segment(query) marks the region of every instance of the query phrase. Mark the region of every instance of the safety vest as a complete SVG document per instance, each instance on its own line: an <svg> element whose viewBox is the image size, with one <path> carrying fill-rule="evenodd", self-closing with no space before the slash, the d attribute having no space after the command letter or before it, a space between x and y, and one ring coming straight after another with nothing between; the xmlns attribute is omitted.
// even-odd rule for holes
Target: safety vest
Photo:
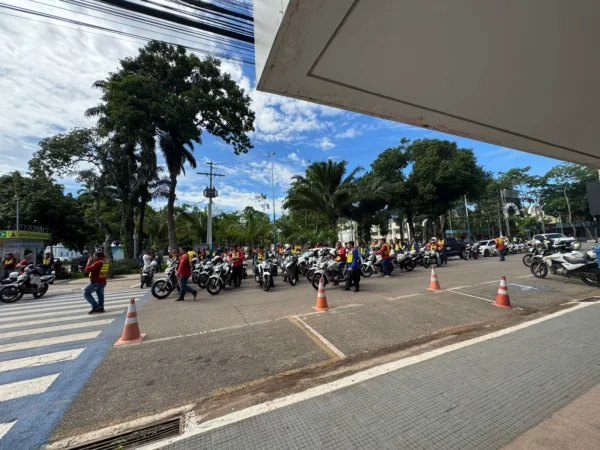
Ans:
<svg viewBox="0 0 600 450"><path fill-rule="evenodd" d="M444 239L440 239L438 242L442 245L445 245L445 243Z"/></svg>
<svg viewBox="0 0 600 450"><path fill-rule="evenodd" d="M347 264L351 264L353 261L353 251L351 250L350 249L346 256L346 260Z"/></svg>
<svg viewBox="0 0 600 450"><path fill-rule="evenodd" d="M388 256L390 252L390 249L386 242L382 246L382 256Z"/></svg>
<svg viewBox="0 0 600 450"><path fill-rule="evenodd" d="M14 262L12 258L10 259L6 259L4 263L5 265L9 266L14 264Z"/></svg>
<svg viewBox="0 0 600 450"><path fill-rule="evenodd" d="M44 258L43 259L43 265L49 265L51 260L51 258L50 257L46 257Z"/></svg>
<svg viewBox="0 0 600 450"><path fill-rule="evenodd" d="M500 237L498 238L496 238L496 245L499 246L503 246L504 244L504 239Z"/></svg>
<svg viewBox="0 0 600 450"><path fill-rule="evenodd" d="M359 249L360 253L364 255L366 252L365 248L361 248Z"/></svg>

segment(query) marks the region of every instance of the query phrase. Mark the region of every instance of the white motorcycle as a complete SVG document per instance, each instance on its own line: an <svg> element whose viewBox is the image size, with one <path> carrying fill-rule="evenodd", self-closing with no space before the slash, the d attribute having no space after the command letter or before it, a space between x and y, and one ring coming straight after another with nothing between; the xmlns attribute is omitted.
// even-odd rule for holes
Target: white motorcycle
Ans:
<svg viewBox="0 0 600 450"><path fill-rule="evenodd" d="M0 301L7 303L12 303L17 301L22 298L24 294L32 294L35 299L40 298L49 290L49 284L55 280L55 275L41 275L38 269L34 268L32 263L24 269L23 275L16 272L11 273L9 277L11 283L2 285L0 296Z"/></svg>
<svg viewBox="0 0 600 450"><path fill-rule="evenodd" d="M152 286L154 274L158 272L158 264L156 261L152 261L149 265L145 265L141 270L140 277L140 288L144 288L144 285L149 288Z"/></svg>
<svg viewBox="0 0 600 450"><path fill-rule="evenodd" d="M576 251L569 253L563 253L557 252L547 256L537 255L533 256L530 268L532 274L537 278L545 278L550 270L552 274L562 276L568 278L574 277L579 278L586 284L591 286L600 287L600 271L594 251L590 250L585 255Z"/></svg>
<svg viewBox="0 0 600 450"><path fill-rule="evenodd" d="M255 281L260 284L265 292L274 286L272 273L273 262L269 259L267 259L258 264L257 269L257 274L255 277Z"/></svg>

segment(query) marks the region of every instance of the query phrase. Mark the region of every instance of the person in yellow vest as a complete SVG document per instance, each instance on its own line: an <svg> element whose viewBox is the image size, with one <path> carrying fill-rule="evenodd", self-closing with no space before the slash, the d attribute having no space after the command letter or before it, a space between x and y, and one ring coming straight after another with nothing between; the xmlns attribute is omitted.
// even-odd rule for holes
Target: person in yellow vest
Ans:
<svg viewBox="0 0 600 450"><path fill-rule="evenodd" d="M495 239L495 243L497 251L498 251L499 261L505 261L504 253L505 247L505 238L501 235Z"/></svg>
<svg viewBox="0 0 600 450"><path fill-rule="evenodd" d="M397 252L401 251L402 250L402 246L399 238L396 238L394 242L394 251Z"/></svg>
<svg viewBox="0 0 600 450"><path fill-rule="evenodd" d="M443 238L438 241L441 246L441 250L440 255L442 265L446 265L447 267L447 256L446 239L444 238ZM450 236L446 235L446 238Z"/></svg>
<svg viewBox="0 0 600 450"><path fill-rule="evenodd" d="M45 254L42 261L42 270L44 275L50 275L52 271L52 267L54 262L54 259L51 253L47 252L49 253L45 253Z"/></svg>
<svg viewBox="0 0 600 450"><path fill-rule="evenodd" d="M2 279L10 278L9 277L10 273L14 271L17 263L17 257L16 259L13 253L7 253L3 261L2 262L2 270L3 268Z"/></svg>
<svg viewBox="0 0 600 450"><path fill-rule="evenodd" d="M105 260L105 256L103 252L96 252L93 256L88 259L85 269L89 274L89 282L83 290L85 300L89 302L92 307L88 314L99 313L104 313L104 291L106 284L109 265ZM92 295L95 291L99 300L96 301Z"/></svg>

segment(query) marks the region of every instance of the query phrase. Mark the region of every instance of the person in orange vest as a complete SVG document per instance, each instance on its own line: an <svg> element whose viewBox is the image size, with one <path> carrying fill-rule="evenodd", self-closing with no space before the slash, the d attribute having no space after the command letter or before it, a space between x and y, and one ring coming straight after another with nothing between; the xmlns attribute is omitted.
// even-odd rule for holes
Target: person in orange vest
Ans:
<svg viewBox="0 0 600 450"><path fill-rule="evenodd" d="M390 247L386 242L385 238L381 238L381 248L374 253L381 254L382 258L382 267L383 275L387 278L391 278L390 259Z"/></svg>
<svg viewBox="0 0 600 450"><path fill-rule="evenodd" d="M498 251L499 261L505 261L504 253L505 247L505 238L501 235L495 239L495 243L497 251Z"/></svg>

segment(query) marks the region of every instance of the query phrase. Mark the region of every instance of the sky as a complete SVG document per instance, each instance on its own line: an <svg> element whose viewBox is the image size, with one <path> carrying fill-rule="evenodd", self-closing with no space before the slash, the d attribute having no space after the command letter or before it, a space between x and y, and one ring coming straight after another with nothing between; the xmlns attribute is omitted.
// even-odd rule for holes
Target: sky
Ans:
<svg viewBox="0 0 600 450"><path fill-rule="evenodd" d="M303 173L309 162L331 159L335 161L347 160L350 168L361 166L367 168L380 152L399 143L400 139L438 138L456 141L460 147L473 149L479 162L487 171L500 172L515 167L532 166L532 174L543 174L560 161L433 131L257 91L254 66L224 60L222 66L252 98L252 107L256 114L255 131L251 137L254 147L245 155L235 155L230 146L205 133L202 144L195 147L194 154L198 162L197 171L187 167L186 175L180 177L177 194L179 203L206 205L202 192L208 183L207 177L195 174L208 170L207 161L216 162L215 171L226 175L215 180L219 195L215 202L216 211L240 210L247 206L259 207L254 196L265 193L272 202L270 161L266 153L275 153L272 159L275 189L276 216L281 215L281 204L294 175ZM24 14L0 8L0 118L0 173L27 170L27 164L41 139L77 127L94 126L94 120L85 118L84 111L99 102L99 92L92 87L92 83L118 68L120 58L134 55L143 43L100 32L95 32L43 18L26 19ZM105 25L101 14L70 6L76 13L64 11L65 4L57 0L5 0L9 4ZM61 180L68 192L77 192L78 186L74 180ZM177 42L177 37L149 33L151 37ZM127 30L128 24L113 26Z"/></svg>

